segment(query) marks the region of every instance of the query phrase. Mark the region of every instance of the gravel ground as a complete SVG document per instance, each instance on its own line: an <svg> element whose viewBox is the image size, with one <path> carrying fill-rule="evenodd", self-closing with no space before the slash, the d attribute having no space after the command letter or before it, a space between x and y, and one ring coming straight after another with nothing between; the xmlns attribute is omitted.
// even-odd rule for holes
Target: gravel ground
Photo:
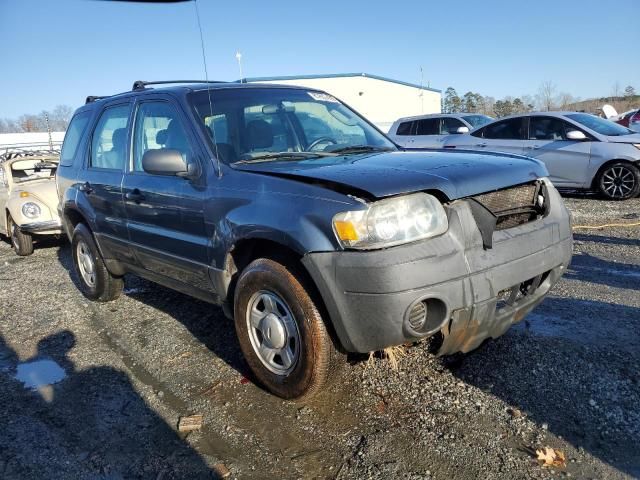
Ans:
<svg viewBox="0 0 640 480"><path fill-rule="evenodd" d="M567 274L541 306L500 339L487 342L471 354L436 359L423 343L404 349L396 372L384 358L353 358L327 392L307 406L281 401L252 384L236 343L233 326L217 308L134 277L127 278L125 296L103 306L86 301L74 285L68 244L42 243L31 258L16 257L6 242L0 244L0 479L220 478L230 471L230 478L394 478L415 479L564 478L639 478L640 474L640 227L576 230L574 260ZM640 221L640 199L626 202L606 202L585 196L565 197L577 225ZM548 445L566 455L566 467L540 467L533 452ZM29 377L48 376L59 382L31 390L15 377L34 366L40 369ZM186 434L176 431L180 416L203 414L203 429Z"/></svg>

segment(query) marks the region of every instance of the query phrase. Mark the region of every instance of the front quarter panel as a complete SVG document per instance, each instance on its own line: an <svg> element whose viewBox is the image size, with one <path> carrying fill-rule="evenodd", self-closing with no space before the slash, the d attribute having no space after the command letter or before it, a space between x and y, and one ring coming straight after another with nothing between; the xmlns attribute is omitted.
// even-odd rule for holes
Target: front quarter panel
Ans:
<svg viewBox="0 0 640 480"><path fill-rule="evenodd" d="M286 246L301 255L313 251L333 251L341 248L338 243L332 228L332 219L335 214L343 211L364 208L361 200L317 186L291 180L246 172L228 171L209 191L205 207L205 217L209 223L212 252L212 267L219 269L224 268L226 255L238 241L249 239L260 239L269 240Z"/></svg>

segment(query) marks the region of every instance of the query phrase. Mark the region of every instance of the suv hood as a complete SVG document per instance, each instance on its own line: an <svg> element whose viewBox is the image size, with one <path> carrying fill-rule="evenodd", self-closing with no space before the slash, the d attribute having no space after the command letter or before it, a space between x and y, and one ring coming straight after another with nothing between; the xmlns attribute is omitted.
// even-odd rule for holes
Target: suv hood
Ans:
<svg viewBox="0 0 640 480"><path fill-rule="evenodd" d="M261 163L233 165L235 169L307 181L323 181L331 184L350 187L366 193L375 198L426 190L438 190L452 200L528 182L549 175L542 162L523 156L492 153L467 153L441 150L436 151L400 151L310 159L293 161L273 161Z"/></svg>

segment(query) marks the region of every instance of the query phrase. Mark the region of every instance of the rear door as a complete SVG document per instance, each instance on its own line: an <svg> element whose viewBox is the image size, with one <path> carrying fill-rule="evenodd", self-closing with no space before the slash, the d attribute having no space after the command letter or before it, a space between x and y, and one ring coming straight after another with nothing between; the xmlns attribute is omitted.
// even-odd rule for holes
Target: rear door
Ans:
<svg viewBox="0 0 640 480"><path fill-rule="evenodd" d="M581 141L569 140L565 137L567 132L573 130L582 130L560 118L542 115L530 116L528 138L525 142L525 154L544 162L549 172L551 181L558 186L581 187L589 183L588 172L592 141Z"/></svg>
<svg viewBox="0 0 640 480"><path fill-rule="evenodd" d="M411 148L438 148L440 145L439 140L442 136L440 130L440 118L423 118L415 121L416 125L415 130L415 134L411 143Z"/></svg>
<svg viewBox="0 0 640 480"><path fill-rule="evenodd" d="M177 104L169 97L155 96L150 99L142 100L137 103L132 142L133 148L131 161L123 184L124 200L126 208L128 232L139 264L144 270L205 290L212 288L207 276L208 255L208 245L204 219L204 175L194 137L187 121ZM200 173L199 178L189 179L183 177L149 174L142 169L142 158L146 151L166 148L179 150L188 163L195 163Z"/></svg>
<svg viewBox="0 0 640 480"><path fill-rule="evenodd" d="M474 139L471 144L464 147L478 150L500 152L518 154L522 154L524 149L525 127L524 117L518 117L495 122L486 126L481 130L468 137Z"/></svg>
<svg viewBox="0 0 640 480"><path fill-rule="evenodd" d="M394 141L399 145L403 147L410 148L412 143L415 139L413 135L415 131L415 121L408 120L400 122L394 132L390 132L390 135Z"/></svg>
<svg viewBox="0 0 640 480"><path fill-rule="evenodd" d="M114 258L128 262L133 258L128 243L128 237L122 192L122 183L125 164L128 157L128 132L132 110L130 101L120 102L108 104L101 113L92 131L89 150L76 201L90 222L98 239L103 255L107 258Z"/></svg>

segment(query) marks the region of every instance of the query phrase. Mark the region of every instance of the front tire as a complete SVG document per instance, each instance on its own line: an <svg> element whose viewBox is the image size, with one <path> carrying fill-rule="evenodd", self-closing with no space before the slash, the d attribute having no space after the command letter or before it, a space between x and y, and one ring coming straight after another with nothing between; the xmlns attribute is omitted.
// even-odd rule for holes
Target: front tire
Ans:
<svg viewBox="0 0 640 480"><path fill-rule="evenodd" d="M12 247L14 248L15 253L19 256L27 256L32 254L34 250L33 240L32 235L22 232L17 224L16 225L10 217L9 221Z"/></svg>
<svg viewBox="0 0 640 480"><path fill-rule="evenodd" d="M624 162L615 162L605 167L598 175L597 179L597 184L599 191L604 198L611 200L625 200L636 197L640 192L640 169L630 163Z"/></svg>
<svg viewBox="0 0 640 480"><path fill-rule="evenodd" d="M241 274L235 290L234 307L234 320L241 349L248 364L260 383L274 394L282 398L303 401L310 399L321 391L332 372L343 363L331 339L316 302L312 297L312 290L302 271L292 266L286 266L271 259L259 259L252 262Z"/></svg>
<svg viewBox="0 0 640 480"><path fill-rule="evenodd" d="M123 290L124 284L122 277L118 277L111 274L107 269L94 241L91 231L84 224L80 223L74 229L71 243L72 255L76 273L79 280L79 288L85 297L91 300L101 302L106 302L117 299Z"/></svg>

